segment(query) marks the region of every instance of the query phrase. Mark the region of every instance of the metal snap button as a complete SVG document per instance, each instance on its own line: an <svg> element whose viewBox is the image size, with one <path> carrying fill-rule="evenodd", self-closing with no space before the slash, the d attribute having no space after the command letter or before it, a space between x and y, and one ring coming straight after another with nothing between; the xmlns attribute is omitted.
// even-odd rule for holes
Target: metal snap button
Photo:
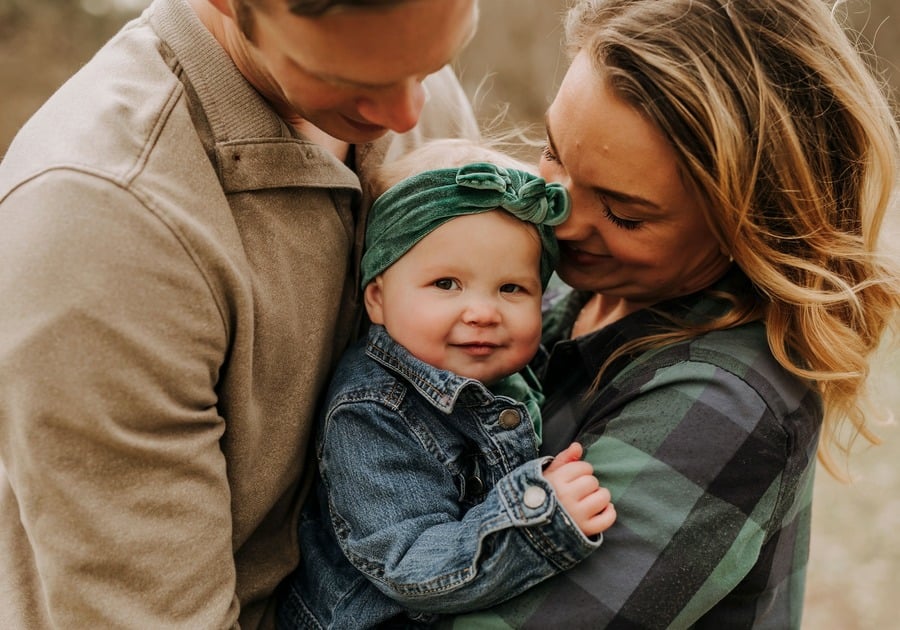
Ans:
<svg viewBox="0 0 900 630"><path fill-rule="evenodd" d="M518 411L514 409L504 409L499 416L499 422L500 426L506 429L512 429L517 427L521 421L521 417Z"/></svg>
<svg viewBox="0 0 900 630"><path fill-rule="evenodd" d="M534 509L541 507L547 499L547 493L541 486L530 486L524 491L523 501L526 507Z"/></svg>

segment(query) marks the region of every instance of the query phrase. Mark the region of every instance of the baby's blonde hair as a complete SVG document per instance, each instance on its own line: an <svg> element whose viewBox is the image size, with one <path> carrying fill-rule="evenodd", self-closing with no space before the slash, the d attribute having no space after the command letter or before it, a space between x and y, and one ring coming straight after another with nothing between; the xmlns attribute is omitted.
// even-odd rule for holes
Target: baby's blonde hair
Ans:
<svg viewBox="0 0 900 630"><path fill-rule="evenodd" d="M535 167L527 164L494 147L489 141L476 142L466 139L454 139L446 138L429 141L399 158L383 164L373 177L372 188L376 198L392 186L412 175L429 170L458 167L475 162L486 162L507 168L512 168L536 174Z"/></svg>

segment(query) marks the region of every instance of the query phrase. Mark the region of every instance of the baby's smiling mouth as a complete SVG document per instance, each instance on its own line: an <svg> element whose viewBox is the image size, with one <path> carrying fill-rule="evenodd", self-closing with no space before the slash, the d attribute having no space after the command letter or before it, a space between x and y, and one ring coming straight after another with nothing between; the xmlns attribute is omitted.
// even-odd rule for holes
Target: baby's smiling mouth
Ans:
<svg viewBox="0 0 900 630"><path fill-rule="evenodd" d="M474 341L472 342L467 342L451 344L453 346L469 354L476 356L485 356L490 354L500 347L499 344L483 341Z"/></svg>

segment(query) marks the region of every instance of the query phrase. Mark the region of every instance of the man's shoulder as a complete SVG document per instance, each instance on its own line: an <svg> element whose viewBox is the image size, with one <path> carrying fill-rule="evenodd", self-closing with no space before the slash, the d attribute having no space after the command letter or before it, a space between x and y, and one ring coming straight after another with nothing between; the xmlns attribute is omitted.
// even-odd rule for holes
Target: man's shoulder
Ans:
<svg viewBox="0 0 900 630"><path fill-rule="evenodd" d="M160 53L160 41L148 26L134 23L109 41L95 56L52 95L22 128L10 146L0 169L0 195L19 182L52 170L62 168L79 170L121 181L127 180L139 165L184 88Z"/></svg>

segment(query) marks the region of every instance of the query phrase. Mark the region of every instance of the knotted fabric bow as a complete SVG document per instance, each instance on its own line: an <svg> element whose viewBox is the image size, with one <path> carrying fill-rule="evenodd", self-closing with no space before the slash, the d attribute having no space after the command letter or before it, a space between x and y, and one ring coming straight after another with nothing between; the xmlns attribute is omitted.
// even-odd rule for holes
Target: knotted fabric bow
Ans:
<svg viewBox="0 0 900 630"><path fill-rule="evenodd" d="M386 191L375 201L369 213L364 252L361 264L362 288L395 262L427 235L444 223L456 217L502 209L525 221L535 225L542 241L541 272L542 287L546 287L558 259L559 251L552 227L565 221L571 209L566 189L558 183L547 183L541 178L521 170L506 168L482 161L458 168L440 169L422 172L403 180Z"/></svg>

